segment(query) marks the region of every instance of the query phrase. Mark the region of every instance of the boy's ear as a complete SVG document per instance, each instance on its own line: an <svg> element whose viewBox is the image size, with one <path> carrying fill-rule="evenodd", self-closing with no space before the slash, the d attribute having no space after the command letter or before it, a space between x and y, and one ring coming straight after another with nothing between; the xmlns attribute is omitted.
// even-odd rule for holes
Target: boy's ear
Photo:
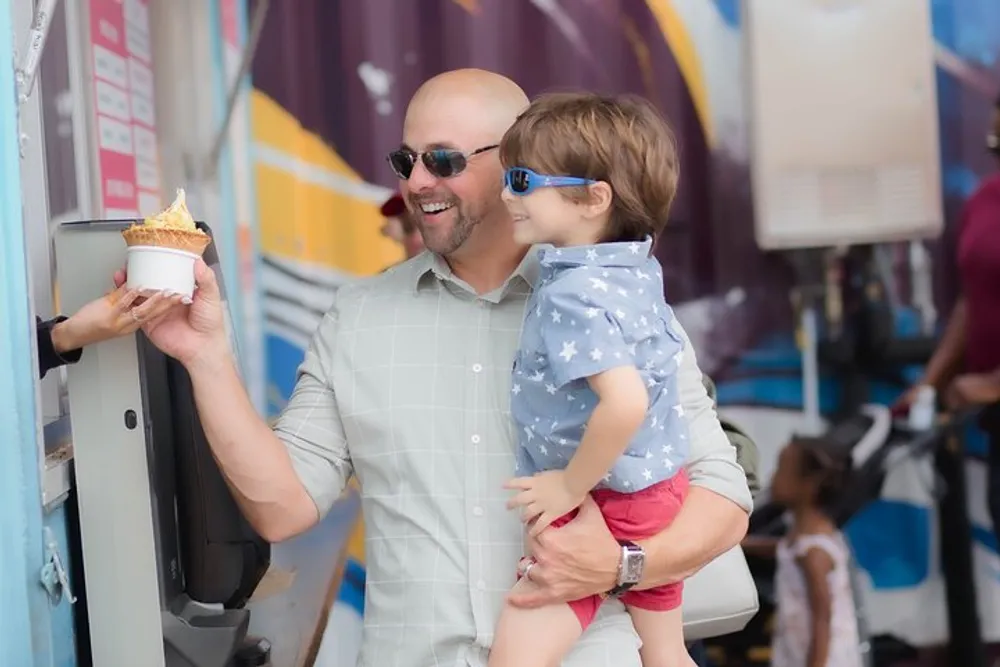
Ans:
<svg viewBox="0 0 1000 667"><path fill-rule="evenodd" d="M611 207L613 199L613 193L610 185L602 180L587 186L588 199L585 204L587 217L596 218L606 216Z"/></svg>

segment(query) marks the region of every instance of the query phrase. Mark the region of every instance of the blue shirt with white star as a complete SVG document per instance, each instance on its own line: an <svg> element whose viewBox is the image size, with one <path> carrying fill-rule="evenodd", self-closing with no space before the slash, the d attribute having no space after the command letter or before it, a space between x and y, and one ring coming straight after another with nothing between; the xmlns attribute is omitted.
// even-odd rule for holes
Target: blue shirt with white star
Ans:
<svg viewBox="0 0 1000 667"><path fill-rule="evenodd" d="M626 493L635 492L670 478L680 470L688 453L687 424L679 398L676 374L684 349L683 338L676 332L673 312L663 297L661 266L650 254L651 240L641 243L612 243L558 248L543 245L539 251L540 274L537 287L528 304L519 348L513 365L511 412L518 429L517 476L529 476L542 471L564 469L581 441L585 427L598 400L587 379L615 367L632 365L640 372L650 395L646 419L599 487Z"/></svg>

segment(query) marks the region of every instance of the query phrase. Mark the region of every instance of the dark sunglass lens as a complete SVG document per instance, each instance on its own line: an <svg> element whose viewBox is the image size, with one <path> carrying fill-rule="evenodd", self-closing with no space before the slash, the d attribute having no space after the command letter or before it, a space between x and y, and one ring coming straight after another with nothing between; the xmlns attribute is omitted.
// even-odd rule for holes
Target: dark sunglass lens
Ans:
<svg viewBox="0 0 1000 667"><path fill-rule="evenodd" d="M514 169L510 171L510 186L513 193L524 193L528 191L530 187L530 176L527 171L520 169Z"/></svg>
<svg viewBox="0 0 1000 667"><path fill-rule="evenodd" d="M448 150L434 150L423 154L423 160L425 165L429 172L441 178L448 178L457 175L466 168L466 160L464 155L460 152Z"/></svg>
<svg viewBox="0 0 1000 667"><path fill-rule="evenodd" d="M390 165L396 175L403 180L409 179L415 162L415 156L412 152L404 150L397 150L388 155Z"/></svg>

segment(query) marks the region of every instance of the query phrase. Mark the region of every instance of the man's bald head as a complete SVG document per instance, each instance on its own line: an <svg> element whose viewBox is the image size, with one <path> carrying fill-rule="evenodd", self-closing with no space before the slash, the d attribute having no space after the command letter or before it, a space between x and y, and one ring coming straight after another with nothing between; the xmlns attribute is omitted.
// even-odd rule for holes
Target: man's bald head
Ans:
<svg viewBox="0 0 1000 667"><path fill-rule="evenodd" d="M460 168L444 177L428 167L422 158L416 159L408 178L401 182L400 188L428 249L453 260L460 257L475 258L494 249L514 243L509 215L501 199L502 169L497 150L504 134L528 105L527 96L513 81L496 73L475 69L463 69L443 73L425 82L414 95L407 109L403 130L403 148L425 156L429 150L457 151L463 155Z"/></svg>
<svg viewBox="0 0 1000 667"><path fill-rule="evenodd" d="M428 113L439 114L448 109L463 115L472 114L477 120L477 126L482 132L494 135L497 141L529 104L526 94L515 82L499 74L485 70L468 68L445 72L428 80L420 86L411 99L404 123L404 136L407 125L420 120Z"/></svg>

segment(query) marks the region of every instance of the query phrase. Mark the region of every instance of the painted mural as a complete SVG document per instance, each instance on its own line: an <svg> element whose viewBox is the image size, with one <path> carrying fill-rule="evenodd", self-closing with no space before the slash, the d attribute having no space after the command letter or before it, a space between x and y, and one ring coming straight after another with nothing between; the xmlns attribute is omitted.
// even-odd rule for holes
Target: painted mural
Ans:
<svg viewBox="0 0 1000 667"><path fill-rule="evenodd" d="M383 155L398 145L406 102L422 80L444 70L479 66L511 76L531 95L553 90L582 88L643 94L659 106L674 125L682 147L682 183L672 223L657 252L665 267L665 290L698 349L704 370L718 380L720 404L745 424L758 441L766 468L803 407L790 303L791 269L780 257L758 252L753 237L738 0L300 0L295 3L272 3L253 68L251 103L256 192L262 256L259 276L267 362L267 408L272 415L280 411L290 394L305 346L340 283L377 272L401 258L401 251L379 235L379 206L396 185ZM982 145L992 103L1000 88L1000 4L994 0L931 0L938 61L943 170L949 219L985 173L994 168ZM941 622L911 611L941 605L940 580L931 553L929 498L913 485L911 474L887 486L887 497L851 528L884 629L901 632L912 643L941 640ZM364 581L362 527L346 519L337 524L348 553L342 568L332 555L327 567L344 571L330 586L333 607L322 616L329 631L312 657L323 667L352 666L360 629ZM983 526L982 474L971 454L973 515L982 538L977 563L988 585L1000 587L1000 562ZM950 232L932 246L941 308L953 289ZM889 517L901 533L873 542L870 526ZM837 384L824 377L821 402L827 411L836 408ZM1000 606L984 615L992 638L1000 640ZM891 401L901 387L883 383L874 388L874 400ZM923 637L917 629L928 623L939 630ZM899 316L903 333L913 317Z"/></svg>

